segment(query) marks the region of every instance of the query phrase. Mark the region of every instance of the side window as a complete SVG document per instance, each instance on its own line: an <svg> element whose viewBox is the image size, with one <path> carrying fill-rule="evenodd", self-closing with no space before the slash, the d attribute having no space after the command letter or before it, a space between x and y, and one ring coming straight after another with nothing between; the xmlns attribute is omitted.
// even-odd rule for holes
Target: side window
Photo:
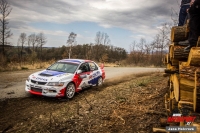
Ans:
<svg viewBox="0 0 200 133"><path fill-rule="evenodd" d="M79 67L79 70L82 70L82 72L86 72L90 71L89 64L88 63L84 63L80 65L82 66Z"/></svg>
<svg viewBox="0 0 200 133"><path fill-rule="evenodd" d="M91 62L89 62L90 69L93 70L98 70L98 68L95 63Z"/></svg>

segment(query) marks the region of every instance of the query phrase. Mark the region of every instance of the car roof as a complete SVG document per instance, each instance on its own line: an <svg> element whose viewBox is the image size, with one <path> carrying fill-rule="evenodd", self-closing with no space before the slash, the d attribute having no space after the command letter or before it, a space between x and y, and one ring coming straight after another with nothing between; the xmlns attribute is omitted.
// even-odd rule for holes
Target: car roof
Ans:
<svg viewBox="0 0 200 133"><path fill-rule="evenodd" d="M91 60L77 59L64 59L57 61L60 62L67 62L74 63L78 64L86 62L91 62Z"/></svg>

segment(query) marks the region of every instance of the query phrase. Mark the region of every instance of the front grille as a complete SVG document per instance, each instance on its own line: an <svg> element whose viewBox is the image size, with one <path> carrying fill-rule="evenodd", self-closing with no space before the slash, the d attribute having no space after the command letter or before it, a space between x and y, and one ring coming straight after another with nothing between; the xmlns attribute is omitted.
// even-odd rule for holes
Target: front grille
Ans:
<svg viewBox="0 0 200 133"><path fill-rule="evenodd" d="M42 89L37 88L33 87L31 87L31 90L35 92L39 92L42 93Z"/></svg>
<svg viewBox="0 0 200 133"><path fill-rule="evenodd" d="M48 82L40 82L33 80L31 80L32 83L40 85L44 85Z"/></svg>

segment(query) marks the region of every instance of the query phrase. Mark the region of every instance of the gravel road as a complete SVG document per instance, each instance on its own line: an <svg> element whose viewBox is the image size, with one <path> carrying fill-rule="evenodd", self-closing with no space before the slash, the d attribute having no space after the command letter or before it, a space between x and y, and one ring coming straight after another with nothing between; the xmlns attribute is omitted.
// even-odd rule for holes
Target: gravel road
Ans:
<svg viewBox="0 0 200 133"><path fill-rule="evenodd" d="M15 98L21 97L25 97L29 96L25 91L24 89L25 85L25 81L28 76L32 73L33 73L40 70L28 70L26 71L7 72L1 72L0 75L0 99ZM117 78L124 76L133 74L137 74L149 72L164 72L164 68L152 68L134 67L105 67L106 76L106 80L105 81Z"/></svg>

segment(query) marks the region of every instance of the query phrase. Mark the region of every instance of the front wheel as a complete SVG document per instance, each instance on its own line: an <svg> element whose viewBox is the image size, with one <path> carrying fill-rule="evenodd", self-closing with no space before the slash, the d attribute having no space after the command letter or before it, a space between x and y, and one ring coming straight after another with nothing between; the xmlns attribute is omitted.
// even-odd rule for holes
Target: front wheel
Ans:
<svg viewBox="0 0 200 133"><path fill-rule="evenodd" d="M73 98L73 97L75 93L75 85L73 83L69 83L66 88L65 95L65 97L69 99Z"/></svg>
<svg viewBox="0 0 200 133"><path fill-rule="evenodd" d="M99 77L97 84L97 86L102 86L103 82L103 81L102 77Z"/></svg>

